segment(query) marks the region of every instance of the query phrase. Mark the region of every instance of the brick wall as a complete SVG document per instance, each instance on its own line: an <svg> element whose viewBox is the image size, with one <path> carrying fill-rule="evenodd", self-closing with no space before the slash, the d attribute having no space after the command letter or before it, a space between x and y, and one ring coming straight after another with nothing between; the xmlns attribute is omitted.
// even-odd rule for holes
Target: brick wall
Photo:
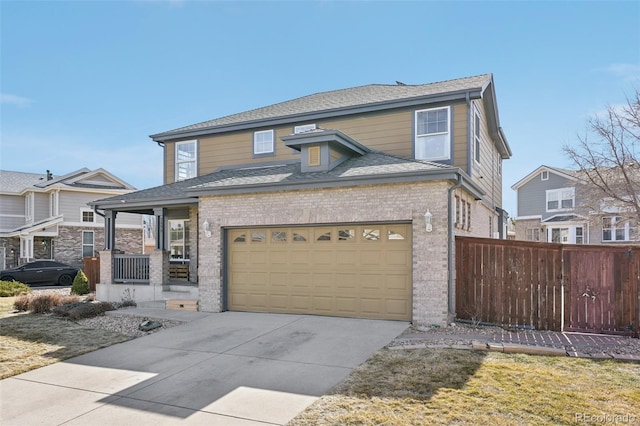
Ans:
<svg viewBox="0 0 640 426"><path fill-rule="evenodd" d="M82 231L94 231L94 255L104 248L104 229L94 227L90 228L63 226L59 226L58 231L58 235L54 240L54 257L56 261L67 263L75 266L82 267L83 263L82 256ZM116 249L123 251L125 253L134 254L142 253L142 229L116 229Z"/></svg>
<svg viewBox="0 0 640 426"><path fill-rule="evenodd" d="M417 325L445 325L447 321L448 301L447 281L448 277L447 258L447 193L450 183L444 181L296 191L286 191L257 194L200 197L199 222L206 220L211 224L212 236L207 238L200 229L198 281L200 294L200 308L204 311L219 312L222 308L222 231L223 227L248 226L269 226L384 221L411 221L413 232L413 323ZM428 208L433 215L433 232L426 232L424 214Z"/></svg>

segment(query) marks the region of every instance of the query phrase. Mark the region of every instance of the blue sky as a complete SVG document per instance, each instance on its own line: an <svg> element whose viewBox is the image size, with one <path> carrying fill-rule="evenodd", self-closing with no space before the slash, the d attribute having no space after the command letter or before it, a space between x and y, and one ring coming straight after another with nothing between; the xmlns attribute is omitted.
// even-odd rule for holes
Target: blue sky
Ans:
<svg viewBox="0 0 640 426"><path fill-rule="evenodd" d="M5 170L62 174L84 167L106 169L140 189L162 184L162 151L147 135L317 92L374 83L420 84L486 73L494 73L501 124L515 155L504 163L504 207L515 216L515 194L509 187L541 164L570 167L561 146L574 143L585 130L587 119L610 105L619 105L640 83L640 1L575 2L366 2L324 1L312 2L116 1L0 1L0 93L0 167Z"/></svg>

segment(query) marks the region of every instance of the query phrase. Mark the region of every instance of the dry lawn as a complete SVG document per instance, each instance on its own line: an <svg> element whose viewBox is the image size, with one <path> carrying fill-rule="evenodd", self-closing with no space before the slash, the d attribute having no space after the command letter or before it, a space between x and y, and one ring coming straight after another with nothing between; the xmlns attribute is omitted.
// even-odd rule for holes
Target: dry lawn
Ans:
<svg viewBox="0 0 640 426"><path fill-rule="evenodd" d="M351 374L348 378L289 423L289 425L474 425L482 424L501 425L535 425L584 424L586 416L608 416L609 422L618 417L618 423L640 424L640 365L610 361L596 361L563 357L551 357L446 349L425 349L417 351L399 351L381 350Z"/></svg>
<svg viewBox="0 0 640 426"><path fill-rule="evenodd" d="M83 327L73 322L46 315L34 314L8 314L13 302L8 303L7 299L14 298L0 298L0 379L5 378L101 348L129 340L130 337L110 331Z"/></svg>

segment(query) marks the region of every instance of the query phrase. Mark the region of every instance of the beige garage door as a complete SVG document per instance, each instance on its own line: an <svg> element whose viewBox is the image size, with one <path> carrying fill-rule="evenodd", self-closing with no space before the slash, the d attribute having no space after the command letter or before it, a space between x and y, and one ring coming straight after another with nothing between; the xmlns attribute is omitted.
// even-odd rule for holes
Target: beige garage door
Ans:
<svg viewBox="0 0 640 426"><path fill-rule="evenodd" d="M347 317L410 320L412 287L411 224L360 224L354 225L284 228L228 229L228 310L314 314Z"/></svg>

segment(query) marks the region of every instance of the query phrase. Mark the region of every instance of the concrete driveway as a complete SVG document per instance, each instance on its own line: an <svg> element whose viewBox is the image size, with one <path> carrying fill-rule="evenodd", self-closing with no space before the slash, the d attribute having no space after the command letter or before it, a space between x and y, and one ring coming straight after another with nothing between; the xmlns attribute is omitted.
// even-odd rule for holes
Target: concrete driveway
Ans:
<svg viewBox="0 0 640 426"><path fill-rule="evenodd" d="M409 325L405 322L311 316L226 312L219 314L196 313L189 323L74 358L0 381L0 424L5 425L171 425L175 424L230 425L285 424L348 375L350 371L399 334Z"/></svg>

